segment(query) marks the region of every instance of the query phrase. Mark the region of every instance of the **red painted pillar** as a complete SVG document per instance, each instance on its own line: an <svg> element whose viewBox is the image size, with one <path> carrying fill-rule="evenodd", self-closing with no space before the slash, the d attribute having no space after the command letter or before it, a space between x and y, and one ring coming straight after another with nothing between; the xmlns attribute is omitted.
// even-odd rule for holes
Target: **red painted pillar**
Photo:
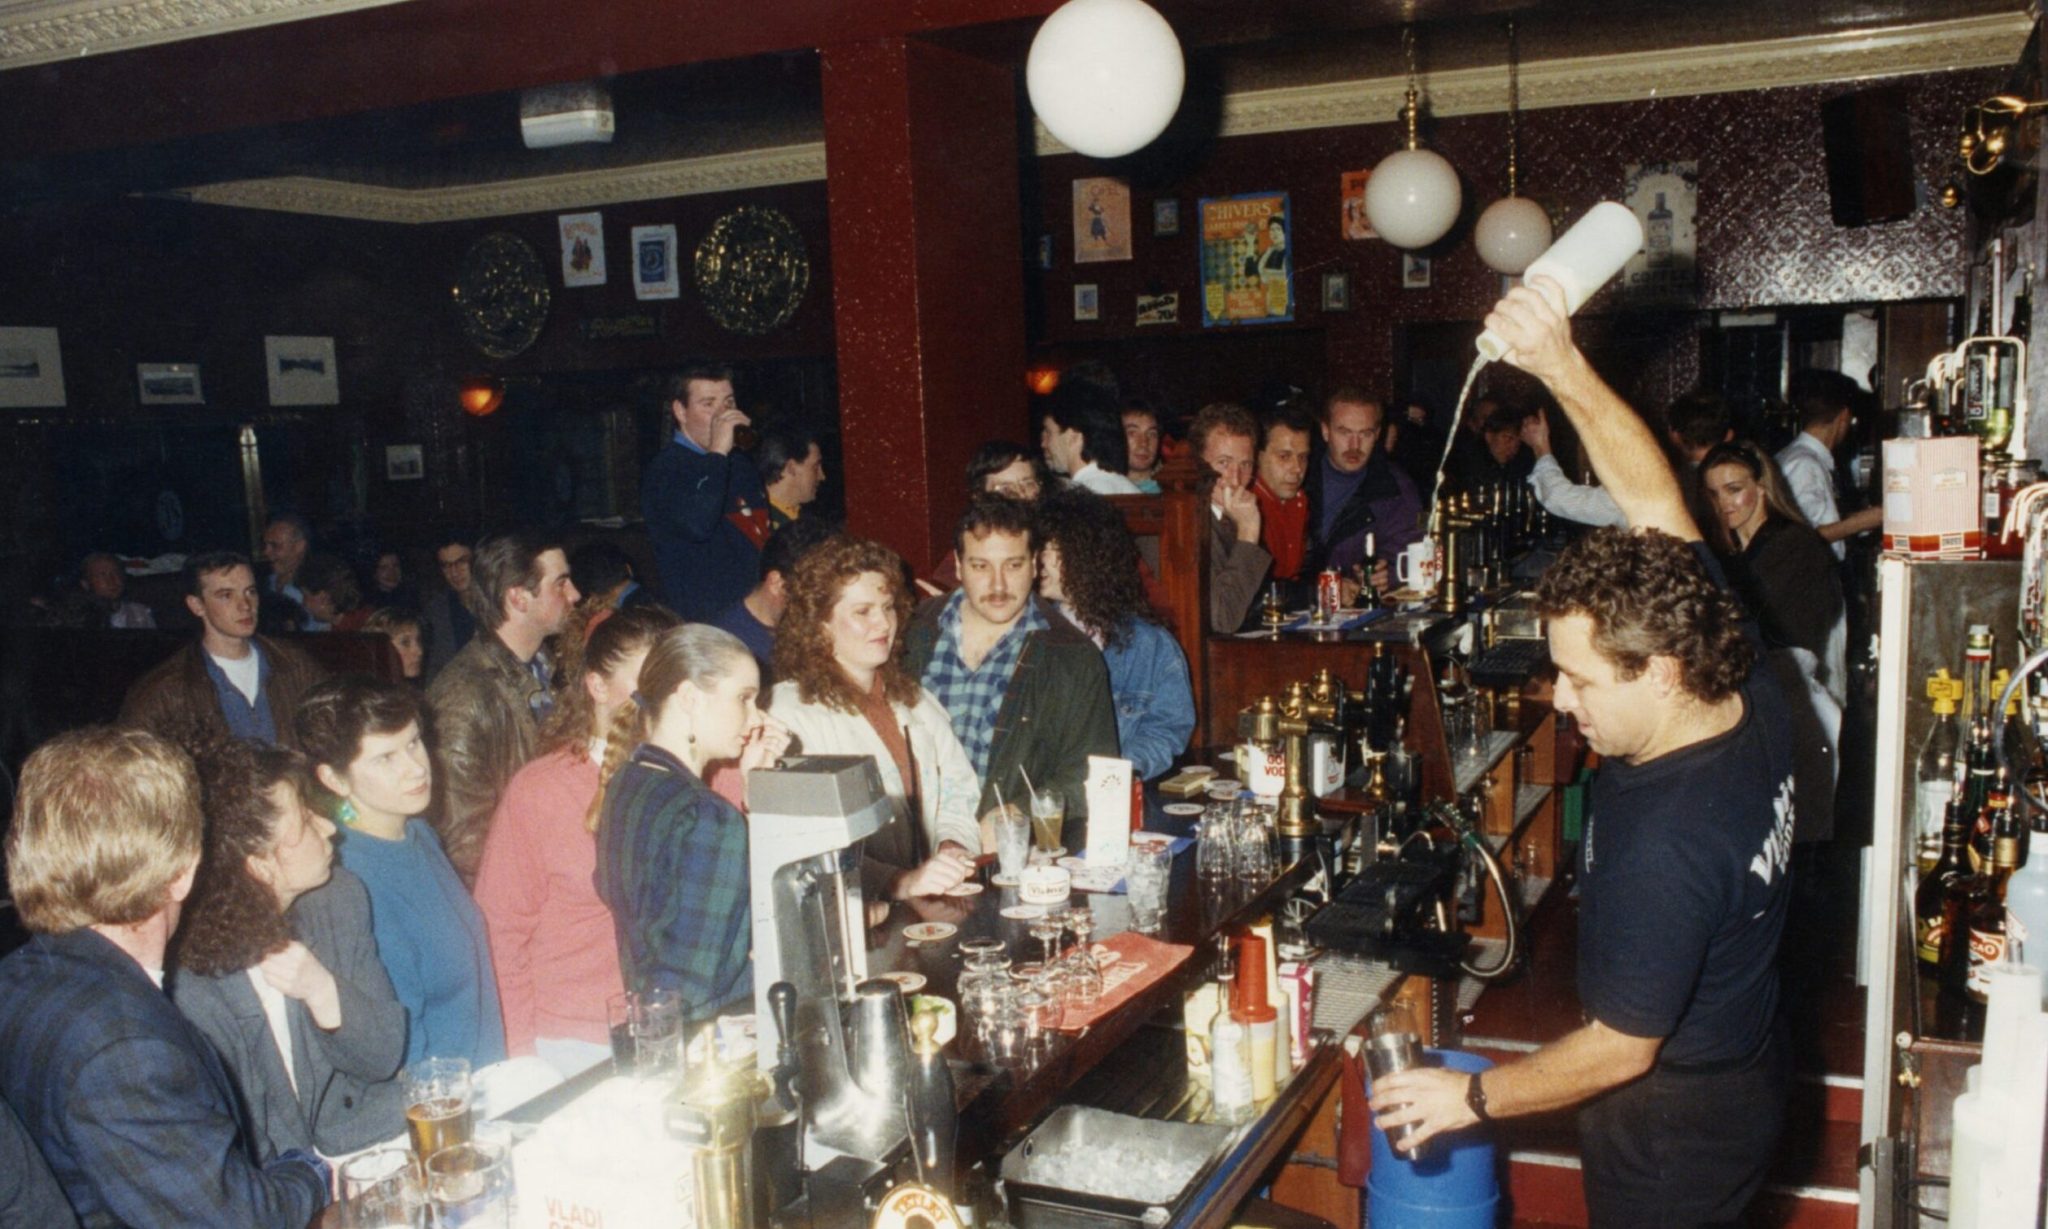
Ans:
<svg viewBox="0 0 2048 1229"><path fill-rule="evenodd" d="M887 544L924 572L951 548L952 528L965 503L964 467L983 440L1026 437L1025 346L1015 70L921 42L891 38L823 49L822 66L839 394L849 529Z"/></svg>

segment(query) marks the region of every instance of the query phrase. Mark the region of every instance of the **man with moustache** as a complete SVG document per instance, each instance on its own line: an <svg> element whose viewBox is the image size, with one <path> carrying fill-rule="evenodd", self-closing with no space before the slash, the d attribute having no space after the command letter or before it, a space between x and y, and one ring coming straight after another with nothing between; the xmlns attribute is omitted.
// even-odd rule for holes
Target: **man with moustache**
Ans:
<svg viewBox="0 0 2048 1229"><path fill-rule="evenodd" d="M146 673L130 688L121 709L121 724L146 729L180 743L237 736L290 747L296 744L294 720L302 695L323 676L319 667L299 649L256 633L261 594L250 559L233 551L193 555L185 567L186 606L201 623L201 636Z"/></svg>
<svg viewBox="0 0 2048 1229"><path fill-rule="evenodd" d="M1411 479L1378 447L1384 412L1382 404L1360 387L1348 385L1335 390L1325 399L1320 430L1325 447L1321 460L1311 465L1306 483L1314 545L1305 568L1312 573L1331 568L1345 573L1358 566L1375 573L1375 587L1383 586L1386 578L1377 571L1424 535L1421 500ZM1373 536L1373 558L1366 558L1366 536Z"/></svg>
<svg viewBox="0 0 2048 1229"><path fill-rule="evenodd" d="M1011 802L1025 798L1030 788L1060 790L1070 819L1087 815L1083 785L1089 755L1116 756L1119 745L1107 671L1100 652L1086 635L1034 595L1037 547L1031 506L1015 500L985 496L972 502L955 531L962 583L960 591L926 602L913 618L905 635L905 665L946 709L984 787L978 814L998 805L997 789Z"/></svg>

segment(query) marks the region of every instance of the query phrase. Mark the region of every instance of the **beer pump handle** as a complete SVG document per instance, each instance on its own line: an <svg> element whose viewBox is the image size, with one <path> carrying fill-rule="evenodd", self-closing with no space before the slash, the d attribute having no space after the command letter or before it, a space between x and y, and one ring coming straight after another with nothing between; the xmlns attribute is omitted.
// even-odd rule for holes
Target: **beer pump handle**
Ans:
<svg viewBox="0 0 2048 1229"><path fill-rule="evenodd" d="M776 1099L787 1109L796 1109L798 1097L796 1085L801 1070L797 1042L797 995L795 987L788 981L779 981L770 986L767 995L770 1008L777 1030L776 1066L773 1073Z"/></svg>

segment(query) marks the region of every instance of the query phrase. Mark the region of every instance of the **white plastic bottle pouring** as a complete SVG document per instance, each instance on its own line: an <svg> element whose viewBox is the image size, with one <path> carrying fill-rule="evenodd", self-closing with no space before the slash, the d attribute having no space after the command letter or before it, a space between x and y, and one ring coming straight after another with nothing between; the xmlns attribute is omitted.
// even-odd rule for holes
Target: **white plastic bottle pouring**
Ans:
<svg viewBox="0 0 2048 1229"><path fill-rule="evenodd" d="M1614 276L1643 245L1644 235L1640 222L1627 206L1609 200L1596 204L1526 269L1522 276L1526 283L1542 275L1553 279L1563 288L1565 315L1571 315L1604 284ZM1488 361L1497 361L1510 350L1509 344L1490 329L1479 336L1476 347Z"/></svg>

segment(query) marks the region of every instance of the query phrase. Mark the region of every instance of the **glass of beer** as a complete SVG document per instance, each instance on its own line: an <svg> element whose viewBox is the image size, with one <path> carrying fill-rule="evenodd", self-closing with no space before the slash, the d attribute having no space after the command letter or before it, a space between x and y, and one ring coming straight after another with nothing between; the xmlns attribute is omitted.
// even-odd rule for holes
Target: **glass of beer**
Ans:
<svg viewBox="0 0 2048 1229"><path fill-rule="evenodd" d="M508 1148L500 1144L478 1141L459 1144L434 1153L426 1161L427 1191L437 1226L460 1226L464 1229L510 1229L515 1185Z"/></svg>
<svg viewBox="0 0 2048 1229"><path fill-rule="evenodd" d="M1031 793L1031 814L1036 850L1043 854L1052 854L1061 848L1061 836L1066 814L1065 799L1057 788L1048 786Z"/></svg>
<svg viewBox="0 0 2048 1229"><path fill-rule="evenodd" d="M447 1148L469 1142L473 1126L473 1094L470 1064L465 1058L431 1058L405 1067L400 1077L405 1094L407 1124L414 1153L423 1160Z"/></svg>

